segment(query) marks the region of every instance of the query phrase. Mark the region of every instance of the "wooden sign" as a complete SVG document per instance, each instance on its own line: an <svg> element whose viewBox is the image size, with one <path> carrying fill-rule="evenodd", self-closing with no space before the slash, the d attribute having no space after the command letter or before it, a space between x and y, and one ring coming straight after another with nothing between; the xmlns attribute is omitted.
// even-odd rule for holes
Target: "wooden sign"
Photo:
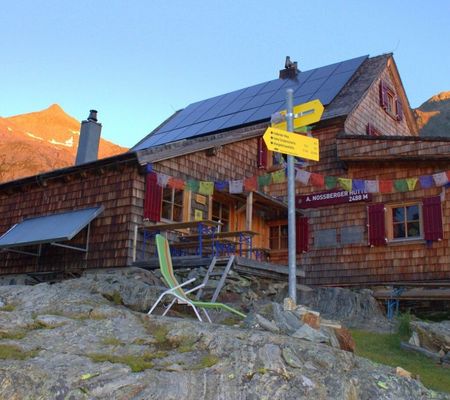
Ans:
<svg viewBox="0 0 450 400"><path fill-rule="evenodd" d="M304 209L309 208L315 208L328 206L333 205L350 203L361 202L367 202L372 200L372 194L358 191L354 191L350 192L342 190L335 190L333 191L323 192L306 195L302 195L296 196L296 208Z"/></svg>

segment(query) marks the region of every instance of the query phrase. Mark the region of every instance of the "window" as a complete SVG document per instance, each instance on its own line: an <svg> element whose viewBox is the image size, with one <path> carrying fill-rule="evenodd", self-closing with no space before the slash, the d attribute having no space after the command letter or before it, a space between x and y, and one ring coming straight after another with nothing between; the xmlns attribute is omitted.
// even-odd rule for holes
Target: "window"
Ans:
<svg viewBox="0 0 450 400"><path fill-rule="evenodd" d="M385 245L389 242L399 242L417 239L423 239L429 242L442 240L443 234L442 213L440 196L424 198L422 202L388 205L380 203L372 204L368 206L368 240L370 246L381 246Z"/></svg>
<svg viewBox="0 0 450 400"><path fill-rule="evenodd" d="M269 241L271 250L275 250L286 249L288 248L288 225L287 224L283 225L270 226Z"/></svg>
<svg viewBox="0 0 450 400"><path fill-rule="evenodd" d="M394 120L401 121L403 118L403 111L402 104L398 97L395 93L392 88L387 85L382 79L380 82L379 94L380 96L380 104L387 114L391 116Z"/></svg>
<svg viewBox="0 0 450 400"><path fill-rule="evenodd" d="M222 223L221 228L220 228L222 232L228 232L230 227L230 209L229 205L215 200L213 200L212 207L212 219L213 221L217 221Z"/></svg>
<svg viewBox="0 0 450 400"><path fill-rule="evenodd" d="M389 207L388 212L389 223L392 228L392 232L390 232L389 239L393 240L414 239L422 238L421 208L419 204L413 204L411 205Z"/></svg>
<svg viewBox="0 0 450 400"><path fill-rule="evenodd" d="M183 218L183 190L172 188L163 188L162 199L161 218L173 221L181 222Z"/></svg>

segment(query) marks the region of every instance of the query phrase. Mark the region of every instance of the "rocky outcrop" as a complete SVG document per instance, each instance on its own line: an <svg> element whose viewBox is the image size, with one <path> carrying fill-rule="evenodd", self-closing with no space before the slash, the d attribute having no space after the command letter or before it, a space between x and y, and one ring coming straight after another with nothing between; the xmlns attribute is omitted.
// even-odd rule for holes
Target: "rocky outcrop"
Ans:
<svg viewBox="0 0 450 400"><path fill-rule="evenodd" d="M437 361L450 366L450 321L434 322L416 321L412 321L410 325L412 332L411 338L407 344L403 343L403 347L407 349L419 352Z"/></svg>
<svg viewBox="0 0 450 400"><path fill-rule="evenodd" d="M450 136L450 91L442 92L434 96L429 99L419 107L413 111L420 131L419 134L424 137L446 137Z"/></svg>
<svg viewBox="0 0 450 400"><path fill-rule="evenodd" d="M152 300L158 291L157 280L150 273L137 270L117 273L110 272L90 274L82 278L51 285L41 284L34 286L0 286L0 300L3 305L0 313L0 398L5 399L196 399L401 399L450 398L428 391L416 380L398 376L393 368L374 364L349 352L286 335L276 330L272 332L215 324L200 323L189 314L182 318L148 316L122 305L129 302L137 310ZM144 302L136 300L141 296L146 297Z"/></svg>
<svg viewBox="0 0 450 400"><path fill-rule="evenodd" d="M349 327L381 332L385 332L391 330L391 325L384 315L370 290L358 290L358 291L342 288L333 287L329 288L314 288L303 285L298 285L297 292L297 302L319 312L323 318L337 320ZM287 292L282 291L281 295L287 295Z"/></svg>

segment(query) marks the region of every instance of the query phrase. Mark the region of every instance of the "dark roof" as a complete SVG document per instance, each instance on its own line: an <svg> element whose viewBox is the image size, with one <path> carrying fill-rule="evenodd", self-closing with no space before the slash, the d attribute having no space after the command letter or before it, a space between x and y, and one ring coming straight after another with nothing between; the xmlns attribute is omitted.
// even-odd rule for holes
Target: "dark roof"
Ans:
<svg viewBox="0 0 450 400"><path fill-rule="evenodd" d="M296 79L277 79L194 103L177 113L147 136L130 150L134 151L141 150L159 145L206 135L269 120L272 114L285 108L286 89L290 87L294 89L294 104L300 104L317 98L326 106L334 103L336 97L366 61L369 56L363 56L341 62L299 73ZM335 113L340 111L338 106Z"/></svg>
<svg viewBox="0 0 450 400"><path fill-rule="evenodd" d="M137 153L130 151L113 156L96 160L86 163L78 165L75 165L38 174L2 183L0 183L0 191L24 185L39 184L39 185L48 180L57 179L63 176L84 171L92 170L97 168L113 166L128 163L134 163L138 162Z"/></svg>

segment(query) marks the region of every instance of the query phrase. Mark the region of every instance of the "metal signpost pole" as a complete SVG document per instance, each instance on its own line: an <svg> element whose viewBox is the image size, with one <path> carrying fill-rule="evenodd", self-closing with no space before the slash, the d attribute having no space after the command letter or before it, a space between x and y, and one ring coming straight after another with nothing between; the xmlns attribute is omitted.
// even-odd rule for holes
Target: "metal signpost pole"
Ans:
<svg viewBox="0 0 450 400"><path fill-rule="evenodd" d="M287 169L288 191L288 260L289 282L289 296L295 304L297 303L296 288L297 284L296 279L296 246L295 197L295 186L294 163L294 157L291 155L287 155ZM288 88L286 93L287 111L286 117L287 125L287 132L293 132L293 89Z"/></svg>

